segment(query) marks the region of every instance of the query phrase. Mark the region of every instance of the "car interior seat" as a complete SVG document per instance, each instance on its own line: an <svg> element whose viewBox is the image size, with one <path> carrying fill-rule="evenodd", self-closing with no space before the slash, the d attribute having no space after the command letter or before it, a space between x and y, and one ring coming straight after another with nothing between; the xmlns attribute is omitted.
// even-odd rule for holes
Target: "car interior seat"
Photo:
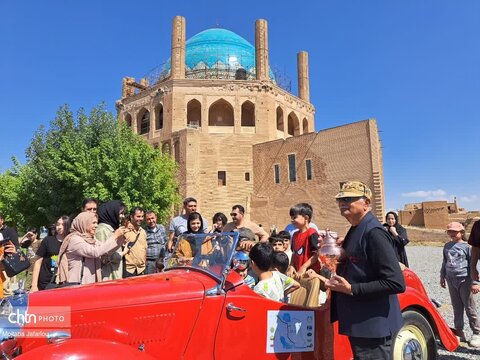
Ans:
<svg viewBox="0 0 480 360"><path fill-rule="evenodd" d="M321 281L317 278L313 278L315 279L304 279L300 280L300 284L307 289L307 298L305 306L310 307L318 307L319 305L319 297Z"/></svg>
<svg viewBox="0 0 480 360"><path fill-rule="evenodd" d="M299 282L301 287L292 293L290 299L290 303L292 304L309 307L319 307L319 298L321 281L317 278L313 279L301 279Z"/></svg>
<svg viewBox="0 0 480 360"><path fill-rule="evenodd" d="M290 298L290 304L298 305L302 306L306 306L307 299L308 293L306 288L302 286L300 288L291 293Z"/></svg>

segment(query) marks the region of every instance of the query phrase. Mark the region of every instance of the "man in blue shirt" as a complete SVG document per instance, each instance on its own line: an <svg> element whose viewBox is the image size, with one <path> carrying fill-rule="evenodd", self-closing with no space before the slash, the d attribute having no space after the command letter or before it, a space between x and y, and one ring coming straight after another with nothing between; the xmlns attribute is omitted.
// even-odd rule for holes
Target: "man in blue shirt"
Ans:
<svg viewBox="0 0 480 360"><path fill-rule="evenodd" d="M145 274L151 274L156 272L156 262L161 259L165 256L165 250L167 239L166 231L163 225L157 223L157 218L156 214L152 211L147 211L146 214L146 228L145 228L147 236L147 251L146 258L147 260Z"/></svg>

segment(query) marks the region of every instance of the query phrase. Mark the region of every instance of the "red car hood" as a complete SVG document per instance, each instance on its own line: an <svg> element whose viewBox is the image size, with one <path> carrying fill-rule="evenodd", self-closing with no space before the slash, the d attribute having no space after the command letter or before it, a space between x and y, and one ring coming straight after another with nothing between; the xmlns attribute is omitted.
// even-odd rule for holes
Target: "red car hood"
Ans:
<svg viewBox="0 0 480 360"><path fill-rule="evenodd" d="M187 270L173 270L168 272L119 280L110 281L87 285L35 292L29 296L29 306L70 306L72 311L131 306L136 304L143 305L161 302L203 298L205 291L204 281L211 282L206 275Z"/></svg>

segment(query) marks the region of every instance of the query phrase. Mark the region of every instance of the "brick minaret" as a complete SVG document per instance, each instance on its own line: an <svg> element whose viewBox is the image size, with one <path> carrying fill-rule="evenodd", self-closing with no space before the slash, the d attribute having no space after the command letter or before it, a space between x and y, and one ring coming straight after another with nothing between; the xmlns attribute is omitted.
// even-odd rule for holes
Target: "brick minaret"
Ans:
<svg viewBox="0 0 480 360"><path fill-rule="evenodd" d="M256 80L269 80L269 70L268 47L268 32L267 21L263 19L257 19L255 25L255 41L256 63Z"/></svg>
<svg viewBox="0 0 480 360"><path fill-rule="evenodd" d="M309 73L308 58L308 54L306 51L302 51L297 54L297 60L298 82L298 95L300 99L310 102L309 95Z"/></svg>
<svg viewBox="0 0 480 360"><path fill-rule="evenodd" d="M185 48L186 38L186 21L184 17L179 16L175 16L172 23L172 34L171 57L171 79L185 79L185 56L186 52Z"/></svg>

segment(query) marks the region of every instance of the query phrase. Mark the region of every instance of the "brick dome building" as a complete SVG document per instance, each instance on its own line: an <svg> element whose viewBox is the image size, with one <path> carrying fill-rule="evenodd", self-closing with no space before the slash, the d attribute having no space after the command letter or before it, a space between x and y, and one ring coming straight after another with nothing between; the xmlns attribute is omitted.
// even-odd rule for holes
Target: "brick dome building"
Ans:
<svg viewBox="0 0 480 360"><path fill-rule="evenodd" d="M321 214L322 220L316 221L343 227L344 223L335 209L335 214L322 214L323 202L335 203L332 197L339 187L340 182L353 178L370 184L375 195L374 208L380 216L383 212L383 182L380 144L375 120L369 120L344 127L339 133L351 133L360 146L349 154L343 152L335 161L344 162L339 173L328 174L326 163L320 159L335 150L326 148L326 153L316 155L305 153L307 149L315 150L315 144L322 136L314 132L314 108L309 99L308 53L298 52L298 97L279 86L269 66L267 21L257 20L255 26L255 47L240 36L228 30L218 28L205 30L186 40L186 19L178 16L173 19L171 56L150 84L145 78L137 82L131 77L123 78L122 99L117 101L119 120L127 122L135 132L142 134L149 143L171 154L179 166L178 178L181 196L194 196L199 201L199 210L209 219L217 210L228 214L233 204L243 204L251 218L267 227L273 224L284 226L289 220L288 207L304 200L313 204L316 214ZM349 164L364 152L369 160L363 168ZM296 144L293 148L284 144Z"/></svg>

